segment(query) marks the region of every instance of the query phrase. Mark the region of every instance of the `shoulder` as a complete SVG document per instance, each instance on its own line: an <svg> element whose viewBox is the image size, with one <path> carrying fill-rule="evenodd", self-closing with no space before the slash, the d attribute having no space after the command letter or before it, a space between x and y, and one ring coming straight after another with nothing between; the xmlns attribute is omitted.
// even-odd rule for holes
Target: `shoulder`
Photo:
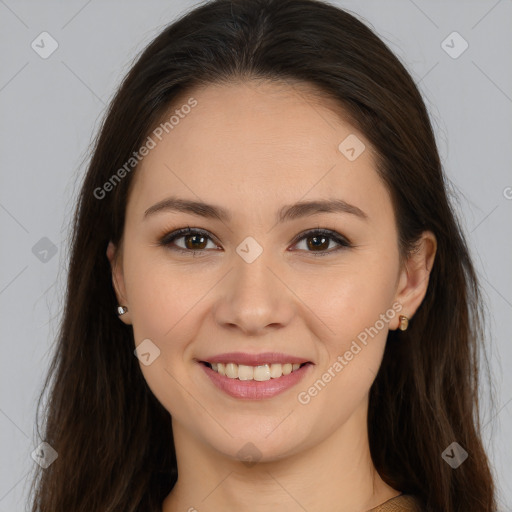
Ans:
<svg viewBox="0 0 512 512"><path fill-rule="evenodd" d="M385 502L378 506L368 511L369 512L422 512L423 508L417 498L412 495L406 495L402 494Z"/></svg>

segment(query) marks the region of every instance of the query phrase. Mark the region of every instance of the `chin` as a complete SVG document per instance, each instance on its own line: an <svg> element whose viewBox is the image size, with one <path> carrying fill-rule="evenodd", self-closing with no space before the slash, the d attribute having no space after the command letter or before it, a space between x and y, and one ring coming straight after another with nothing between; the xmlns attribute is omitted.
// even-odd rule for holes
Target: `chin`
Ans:
<svg viewBox="0 0 512 512"><path fill-rule="evenodd" d="M245 462L247 466L251 466L258 462L274 462L295 454L306 448L306 438L299 437L296 429L284 429L280 432L281 425L272 432L271 428L263 433L261 428L257 428L253 425L245 428L239 427L236 432L234 428L229 429L233 437L225 436L219 438L204 440L213 447L212 448L221 453L228 458Z"/></svg>

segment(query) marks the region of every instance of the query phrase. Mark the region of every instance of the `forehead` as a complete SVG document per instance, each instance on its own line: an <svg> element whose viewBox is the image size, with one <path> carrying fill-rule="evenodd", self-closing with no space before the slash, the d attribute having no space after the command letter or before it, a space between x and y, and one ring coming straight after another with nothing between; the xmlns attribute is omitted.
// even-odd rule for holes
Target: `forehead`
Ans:
<svg viewBox="0 0 512 512"><path fill-rule="evenodd" d="M303 85L258 81L206 86L194 89L180 96L164 118L164 122L177 113L180 120L158 138L150 133L156 144L144 158L136 172L130 201L140 210L170 195L223 204L242 215L249 210L264 215L269 208L273 212L285 203L321 198L340 198L349 200L371 215L392 215L389 195L376 170L373 149L364 136L342 116L342 107L333 100L324 98L313 89ZM180 109L191 100L197 102L193 108Z"/></svg>

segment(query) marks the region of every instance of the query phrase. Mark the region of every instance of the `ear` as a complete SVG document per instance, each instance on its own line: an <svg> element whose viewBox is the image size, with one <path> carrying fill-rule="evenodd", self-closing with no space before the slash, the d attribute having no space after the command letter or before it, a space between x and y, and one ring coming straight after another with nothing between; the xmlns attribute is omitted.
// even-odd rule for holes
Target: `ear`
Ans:
<svg viewBox="0 0 512 512"><path fill-rule="evenodd" d="M395 297L395 302L399 302L402 306L401 315L405 315L410 320L413 316L421 304L426 294L431 270L433 266L437 247L437 241L435 235L429 231L424 231L415 248L405 262L399 276L397 289ZM399 316L397 316L390 327L392 329L397 329L399 325Z"/></svg>
<svg viewBox="0 0 512 512"><path fill-rule="evenodd" d="M130 314L130 309L126 295L122 262L122 249L115 246L110 240L107 249L106 254L111 266L112 276L112 281L117 299L119 305L125 306L129 309L125 314L119 317L126 325L131 325Z"/></svg>

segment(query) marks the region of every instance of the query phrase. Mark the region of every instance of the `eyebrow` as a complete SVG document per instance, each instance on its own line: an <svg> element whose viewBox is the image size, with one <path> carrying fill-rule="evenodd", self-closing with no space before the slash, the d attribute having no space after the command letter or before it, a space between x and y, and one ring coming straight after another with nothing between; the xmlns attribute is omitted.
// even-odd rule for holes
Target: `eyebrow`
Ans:
<svg viewBox="0 0 512 512"><path fill-rule="evenodd" d="M322 200L304 201L289 205L285 205L277 212L276 221L280 223L320 213L348 213L367 221L369 216L359 208L340 199L331 199L327 200ZM232 216L229 211L219 206L208 204L203 202L183 199L175 197L171 197L160 201L146 210L144 214L144 219L154 214L165 211L189 213L200 217L217 219L223 222L231 222Z"/></svg>

